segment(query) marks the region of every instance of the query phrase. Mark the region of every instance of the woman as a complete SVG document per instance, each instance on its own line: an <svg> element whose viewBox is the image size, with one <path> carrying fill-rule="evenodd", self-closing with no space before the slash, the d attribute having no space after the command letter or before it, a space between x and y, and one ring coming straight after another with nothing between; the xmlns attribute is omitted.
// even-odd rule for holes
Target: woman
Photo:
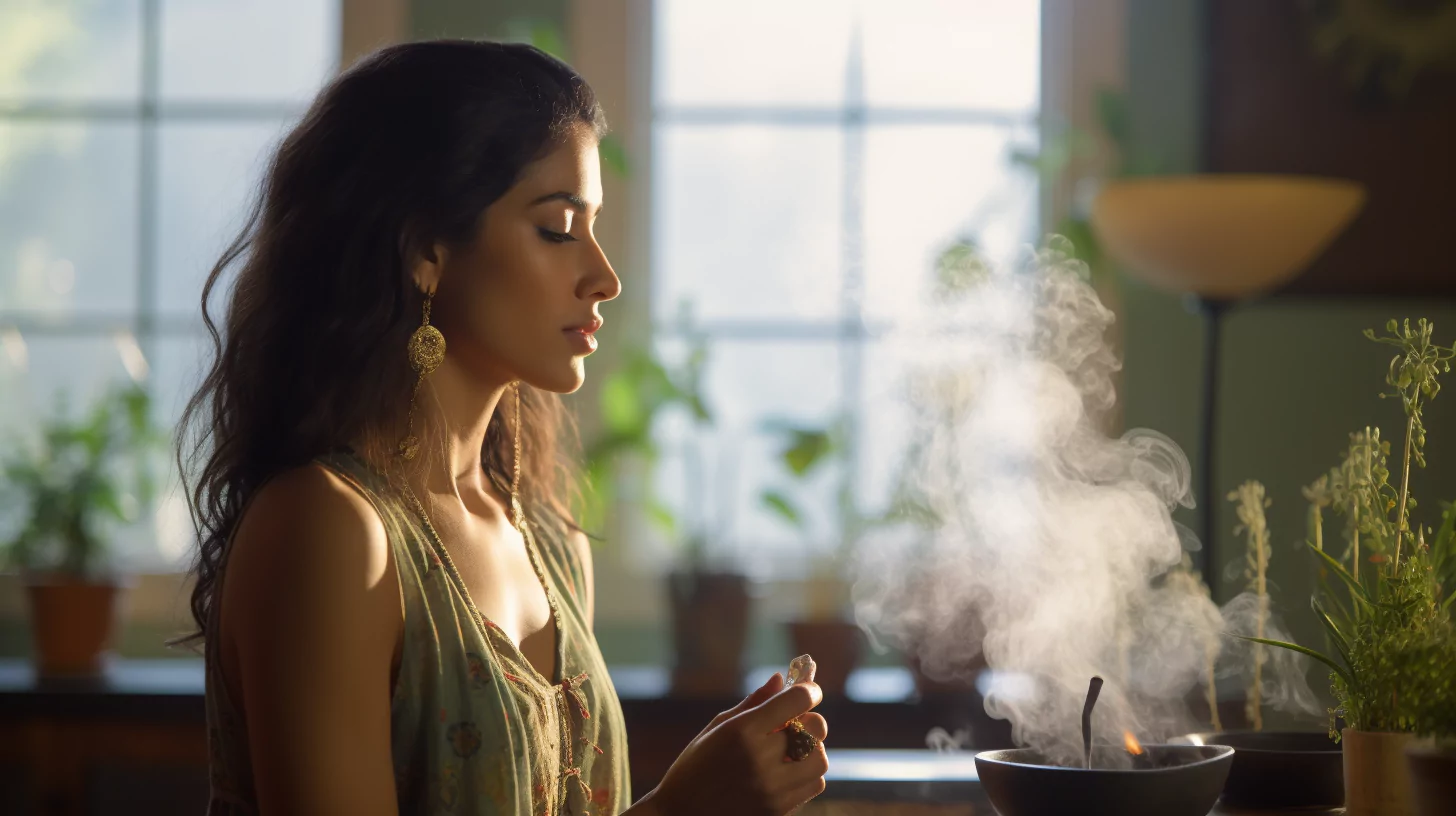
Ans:
<svg viewBox="0 0 1456 816"><path fill-rule="evenodd" d="M202 300L218 356L183 418L185 445L200 462L191 496L201 544L191 608L205 645L214 814L317 814L783 814L821 792L826 765L817 686L772 680L715 720L689 745L658 787L631 805L621 710L592 634L592 554L562 500L566 477L556 438L563 423L558 394L577 390L601 320L596 307L618 295L620 283L591 232L602 203L597 143L606 126L591 89L570 68L530 47L479 42L431 42L390 47L361 62L328 86L276 152L248 226L212 271ZM240 263L220 337L206 312L208 296L235 261Z"/></svg>

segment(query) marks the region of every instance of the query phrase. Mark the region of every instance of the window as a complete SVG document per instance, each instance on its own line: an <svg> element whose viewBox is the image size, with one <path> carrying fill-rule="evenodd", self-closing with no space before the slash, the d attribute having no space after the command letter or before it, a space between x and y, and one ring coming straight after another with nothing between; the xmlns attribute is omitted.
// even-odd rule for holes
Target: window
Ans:
<svg viewBox="0 0 1456 816"><path fill-rule="evenodd" d="M339 0L11 0L0 6L0 394L0 436L22 435L53 407L60 392L78 409L107 386L129 377L143 379L153 396L157 421L170 426L198 381L206 345L198 307L202 284L218 255L239 229L262 163L338 63ZM139 569L177 562L192 542L176 478L146 520L121 536L119 556Z"/></svg>
<svg viewBox="0 0 1456 816"><path fill-rule="evenodd" d="M1035 143L1040 81L1040 3L1036 0L748 0L728 5L682 0L657 0L654 11L652 252L652 309L656 350L670 367L700 342L707 350L702 387L715 419L706 427L679 415L664 423L656 492L686 528L712 531L710 553L753 570L803 570L805 555L827 552L843 537L852 514L884 510L908 424L900 403L900 369L885 339L907 322L928 291L934 259L954 241L970 237L990 255L1006 255L1036 236L1038 187L1035 178L1011 165L1010 148ZM844 429L842 454L804 481L789 479L776 459L781 438L766 426L782 422ZM790 493L805 522L799 531L779 518L759 499L767 487Z"/></svg>

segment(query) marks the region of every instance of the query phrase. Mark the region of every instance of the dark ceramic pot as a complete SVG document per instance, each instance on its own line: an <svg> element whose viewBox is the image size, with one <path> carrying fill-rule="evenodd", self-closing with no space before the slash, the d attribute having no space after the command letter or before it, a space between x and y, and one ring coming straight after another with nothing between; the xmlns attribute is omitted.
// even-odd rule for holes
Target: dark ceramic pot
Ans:
<svg viewBox="0 0 1456 816"><path fill-rule="evenodd" d="M1121 769L1050 766L1033 748L982 752L974 757L979 778L988 797L1000 816L1126 816L1130 814L1156 814L1160 816L1207 816L1222 792L1235 751L1227 746L1151 745L1145 747L1151 767Z"/></svg>
<svg viewBox="0 0 1456 816"><path fill-rule="evenodd" d="M1250 809L1281 809L1290 808L1331 809L1344 805L1344 782L1342 750L1325 732L1268 732L1237 731L1189 735L1188 740L1196 744L1231 746L1236 751L1221 800L1226 806Z"/></svg>

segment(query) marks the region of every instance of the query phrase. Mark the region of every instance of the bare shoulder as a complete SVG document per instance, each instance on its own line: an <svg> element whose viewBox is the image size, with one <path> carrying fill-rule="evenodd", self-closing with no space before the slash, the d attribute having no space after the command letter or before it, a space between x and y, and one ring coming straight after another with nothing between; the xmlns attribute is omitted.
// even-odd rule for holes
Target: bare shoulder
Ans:
<svg viewBox="0 0 1456 816"><path fill-rule="evenodd" d="M331 576L382 578L388 559L388 543L383 524L373 506L340 476L318 464L308 464L277 475L259 490L239 523L228 557L227 586L247 586L251 577L261 573L272 577L271 584L285 573L301 574L308 578L329 581Z"/></svg>
<svg viewBox="0 0 1456 816"><path fill-rule="evenodd" d="M246 725L261 812L392 814L394 795L390 748L391 663L403 621L398 584L383 523L370 503L341 477L314 463L278 475L261 488L242 517L231 545L220 601L223 674L238 695Z"/></svg>
<svg viewBox="0 0 1456 816"><path fill-rule="evenodd" d="M361 625L377 631L382 627L396 628L403 621L398 602L397 580L383 523L370 503L342 478L318 464L309 464L280 474L259 490L241 519L230 548L220 602L223 641L234 655L254 649L272 650L287 647L289 638L347 639ZM314 644L298 642L298 648L312 648Z"/></svg>

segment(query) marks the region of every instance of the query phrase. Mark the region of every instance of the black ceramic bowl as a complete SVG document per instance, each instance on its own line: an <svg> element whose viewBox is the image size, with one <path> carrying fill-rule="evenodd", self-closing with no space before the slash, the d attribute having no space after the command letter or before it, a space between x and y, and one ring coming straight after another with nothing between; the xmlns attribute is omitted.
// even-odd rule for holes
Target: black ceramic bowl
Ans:
<svg viewBox="0 0 1456 816"><path fill-rule="evenodd" d="M1344 805L1343 768L1342 749L1324 732L1259 732L1245 731L1194 734L1185 738L1188 742L1232 746L1236 752L1223 792L1223 802L1230 806L1250 809L1335 808Z"/></svg>
<svg viewBox="0 0 1456 816"><path fill-rule="evenodd" d="M1160 816L1206 816L1215 804L1224 785L1234 753L1232 748L1216 745L1150 745L1145 747L1155 767L1139 770L1085 769L1047 765L1034 749L1016 749L981 752L974 757L979 778L990 801L1001 816L1126 816L1130 814L1156 814Z"/></svg>

